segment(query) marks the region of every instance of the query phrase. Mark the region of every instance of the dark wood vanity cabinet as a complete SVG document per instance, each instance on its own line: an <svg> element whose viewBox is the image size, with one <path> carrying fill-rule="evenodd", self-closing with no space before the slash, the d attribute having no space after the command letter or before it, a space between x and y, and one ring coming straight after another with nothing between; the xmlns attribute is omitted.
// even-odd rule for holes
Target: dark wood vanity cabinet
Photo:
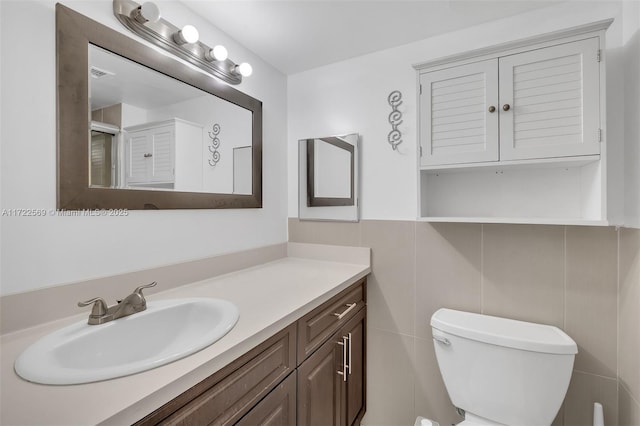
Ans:
<svg viewBox="0 0 640 426"><path fill-rule="evenodd" d="M351 426L359 423L365 411L365 328L366 308L362 308L342 327L334 334L326 342L298 367L298 425L311 426Z"/></svg>
<svg viewBox="0 0 640 426"><path fill-rule="evenodd" d="M258 425L265 426L290 426L296 424L296 406L297 390L296 372L293 372L277 387L272 391L259 403L246 414L236 425L239 426L254 426Z"/></svg>
<svg viewBox="0 0 640 426"><path fill-rule="evenodd" d="M296 324L292 324L231 363L139 421L135 425L179 425L183 426L222 425L235 425L261 401L264 401L271 391L278 388L280 383L294 372L296 367L296 354L295 350L296 334Z"/></svg>
<svg viewBox="0 0 640 426"><path fill-rule="evenodd" d="M348 426L359 424L365 411L366 373L366 279L362 279L231 363L139 421L135 425L196 425L289 426L293 425Z"/></svg>

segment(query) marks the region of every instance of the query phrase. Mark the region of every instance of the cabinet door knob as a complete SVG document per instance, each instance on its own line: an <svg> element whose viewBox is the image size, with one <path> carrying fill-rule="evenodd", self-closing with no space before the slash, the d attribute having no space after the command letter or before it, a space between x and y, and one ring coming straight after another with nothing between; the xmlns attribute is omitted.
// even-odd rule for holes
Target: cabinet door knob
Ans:
<svg viewBox="0 0 640 426"><path fill-rule="evenodd" d="M145 153L144 156L144 158L149 158L153 156L153 154L151 153Z"/></svg>
<svg viewBox="0 0 640 426"><path fill-rule="evenodd" d="M495 106L490 106L488 109L489 112L492 113L496 111L496 110Z"/></svg>
<svg viewBox="0 0 640 426"><path fill-rule="evenodd" d="M510 108L511 108L509 104L504 104L503 106L503 110L506 111L510 110Z"/></svg>

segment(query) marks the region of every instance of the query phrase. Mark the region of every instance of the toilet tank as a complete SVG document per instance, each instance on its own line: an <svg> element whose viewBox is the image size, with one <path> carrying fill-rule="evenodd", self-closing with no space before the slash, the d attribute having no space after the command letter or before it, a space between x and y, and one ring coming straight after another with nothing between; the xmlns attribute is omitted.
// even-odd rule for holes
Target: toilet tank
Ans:
<svg viewBox="0 0 640 426"><path fill-rule="evenodd" d="M531 426L550 425L562 404L570 381L574 359L577 349L576 343L560 329L556 327L448 309L440 309L432 316L431 323L437 360L446 387L453 404L469 413L494 422L508 425Z"/></svg>

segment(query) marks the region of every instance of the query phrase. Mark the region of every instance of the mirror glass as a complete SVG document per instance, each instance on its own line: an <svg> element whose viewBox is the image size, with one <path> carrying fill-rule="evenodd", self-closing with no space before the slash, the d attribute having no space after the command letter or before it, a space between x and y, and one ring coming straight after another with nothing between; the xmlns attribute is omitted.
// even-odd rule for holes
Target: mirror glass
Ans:
<svg viewBox="0 0 640 426"><path fill-rule="evenodd" d="M91 127L90 148L90 187L171 190L194 192L250 194L252 173L251 156L252 112L180 81L90 44L89 49L89 72Z"/></svg>
<svg viewBox="0 0 640 426"><path fill-rule="evenodd" d="M351 199L352 196L353 170L351 163L353 159L353 148L348 145L344 147L330 139L312 139L313 147L313 157L309 156L307 158L313 158L313 184L311 192L314 198Z"/></svg>
<svg viewBox="0 0 640 426"><path fill-rule="evenodd" d="M262 102L196 68L84 16L58 3L56 7L57 157L57 208L67 210L98 209L185 209L262 208Z"/></svg>
<svg viewBox="0 0 640 426"><path fill-rule="evenodd" d="M359 134L344 135L319 138L303 139L298 141L299 155L299 219L306 219L357 221L359 217L358 200Z"/></svg>

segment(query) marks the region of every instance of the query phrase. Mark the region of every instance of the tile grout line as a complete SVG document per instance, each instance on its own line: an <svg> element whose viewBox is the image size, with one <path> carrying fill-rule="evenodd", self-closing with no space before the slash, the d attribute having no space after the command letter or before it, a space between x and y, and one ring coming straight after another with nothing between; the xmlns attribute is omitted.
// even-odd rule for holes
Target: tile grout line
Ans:
<svg viewBox="0 0 640 426"><path fill-rule="evenodd" d="M562 312L563 320L562 319L563 326L563 330L567 330L567 276L568 263L567 258L567 226L564 226L563 229L563 314Z"/></svg>
<svg viewBox="0 0 640 426"><path fill-rule="evenodd" d="M484 224L480 224L480 313L483 314L485 313L484 304Z"/></svg>
<svg viewBox="0 0 640 426"><path fill-rule="evenodd" d="M616 409L618 417L620 416L620 385L624 386L620 379L620 253L620 229L618 226L616 229L616 300L616 385Z"/></svg>
<svg viewBox="0 0 640 426"><path fill-rule="evenodd" d="M417 288L418 284L417 275L417 268L418 260L417 255L418 225L417 221L413 221L413 258L414 262L413 267L413 279L414 283L413 290L413 333L412 337L413 349L413 361L414 365L417 365L416 334L417 336L417 314L418 310L417 303ZM415 371L414 369L412 388L413 402L412 400L413 413L413 417L417 417L416 396L416 386Z"/></svg>
<svg viewBox="0 0 640 426"><path fill-rule="evenodd" d="M578 373L592 376L607 380L616 381L617 384L617 377L612 377L594 373L574 368L573 371Z"/></svg>
<svg viewBox="0 0 640 426"><path fill-rule="evenodd" d="M566 331L567 329L566 319L567 305L567 226L563 226L563 295L562 293L563 301L563 307L562 318L563 330ZM567 411L568 410L564 409L561 414L562 420L563 425L567 422ZM564 407L564 400L562 405ZM575 358L574 360L574 366L575 364Z"/></svg>
<svg viewBox="0 0 640 426"><path fill-rule="evenodd" d="M637 400L636 398L628 387L623 383L619 383L618 390L621 388L629 395L629 397L632 401L634 403L640 407L640 400Z"/></svg>

